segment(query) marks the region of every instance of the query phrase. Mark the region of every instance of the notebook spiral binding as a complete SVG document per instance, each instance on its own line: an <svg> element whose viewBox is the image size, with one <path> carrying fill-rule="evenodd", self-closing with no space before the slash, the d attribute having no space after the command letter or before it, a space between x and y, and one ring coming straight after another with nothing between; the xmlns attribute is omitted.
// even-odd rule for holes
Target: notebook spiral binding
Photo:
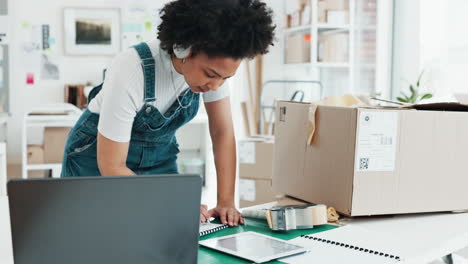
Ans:
<svg viewBox="0 0 468 264"><path fill-rule="evenodd" d="M399 256L397 256L374 250L372 250L365 248L355 246L344 243L319 238L311 236L305 235L301 235L301 237L308 239L316 240L316 241L330 244L335 245L342 247L348 248L354 250L363 252L376 255L379 255L383 257L394 259L398 261L400 261L401 260Z"/></svg>
<svg viewBox="0 0 468 264"><path fill-rule="evenodd" d="M200 236L203 236L216 232L226 228L230 226L226 224L221 226L220 226L212 229L200 232Z"/></svg>

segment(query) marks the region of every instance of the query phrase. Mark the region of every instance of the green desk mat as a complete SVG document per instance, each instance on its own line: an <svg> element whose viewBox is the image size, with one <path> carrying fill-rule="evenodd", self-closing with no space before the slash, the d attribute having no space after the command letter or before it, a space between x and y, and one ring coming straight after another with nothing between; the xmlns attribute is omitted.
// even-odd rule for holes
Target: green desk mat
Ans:
<svg viewBox="0 0 468 264"><path fill-rule="evenodd" d="M266 220L253 219L247 218L245 222L247 224L236 227L227 228L211 234L201 237L200 240L204 240L212 238L235 234L250 231L256 232L285 240L289 240L297 237L301 235L307 235L324 231L336 228L338 226L328 225L317 226L312 229L296 230L285 232L275 232L271 231L267 224ZM198 255L198 264L226 264L251 263L251 262L232 256L210 249L205 247L199 246ZM284 263L279 261L271 261L270 263Z"/></svg>

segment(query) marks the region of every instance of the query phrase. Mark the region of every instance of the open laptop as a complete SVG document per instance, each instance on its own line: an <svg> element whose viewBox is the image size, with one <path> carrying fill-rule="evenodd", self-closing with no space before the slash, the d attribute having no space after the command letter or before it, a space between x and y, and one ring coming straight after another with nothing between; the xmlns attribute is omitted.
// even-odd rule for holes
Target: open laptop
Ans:
<svg viewBox="0 0 468 264"><path fill-rule="evenodd" d="M157 175L156 176L100 177L56 179L14 180L8 183L8 189L13 246L15 264L84 264L123 264L136 263L140 264L169 263L197 263L201 190L201 178L197 175Z"/></svg>

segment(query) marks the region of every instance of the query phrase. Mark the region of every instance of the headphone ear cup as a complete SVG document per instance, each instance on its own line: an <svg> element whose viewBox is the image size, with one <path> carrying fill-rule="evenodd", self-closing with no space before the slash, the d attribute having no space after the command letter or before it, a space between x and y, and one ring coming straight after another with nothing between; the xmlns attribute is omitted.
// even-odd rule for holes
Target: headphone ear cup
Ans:
<svg viewBox="0 0 468 264"><path fill-rule="evenodd" d="M183 59L189 56L191 51L191 47L185 48L181 48L174 44L173 49L174 54L177 58L182 59Z"/></svg>

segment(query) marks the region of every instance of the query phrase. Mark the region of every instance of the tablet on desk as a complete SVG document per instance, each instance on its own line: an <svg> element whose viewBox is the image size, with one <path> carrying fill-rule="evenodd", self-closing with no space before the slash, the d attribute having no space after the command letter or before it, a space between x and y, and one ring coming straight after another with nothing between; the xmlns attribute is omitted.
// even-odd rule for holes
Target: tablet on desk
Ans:
<svg viewBox="0 0 468 264"><path fill-rule="evenodd" d="M260 234L255 232L244 232L238 234L215 238L202 241L199 242L200 245L210 248L238 257L252 261L256 263L260 263L288 256L305 252L305 248L287 242L287 241Z"/></svg>

